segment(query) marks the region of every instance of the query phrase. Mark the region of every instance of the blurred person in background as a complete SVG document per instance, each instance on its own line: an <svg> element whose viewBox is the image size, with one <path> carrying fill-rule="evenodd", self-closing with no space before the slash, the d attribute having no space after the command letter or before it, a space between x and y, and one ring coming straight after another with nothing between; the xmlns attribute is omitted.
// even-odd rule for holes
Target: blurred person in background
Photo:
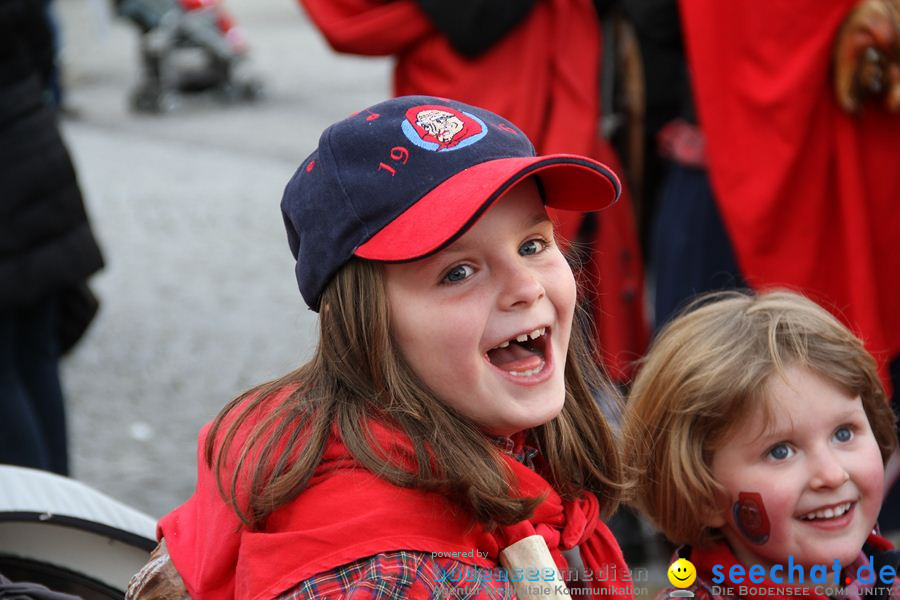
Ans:
<svg viewBox="0 0 900 600"><path fill-rule="evenodd" d="M0 462L65 473L69 472L64 404L57 365L62 352L71 347L84 331L96 311L96 302L84 283L87 277L103 267L101 252L91 231L71 160L61 138L47 92L53 68L54 47L42 0L0 0Z"/></svg>

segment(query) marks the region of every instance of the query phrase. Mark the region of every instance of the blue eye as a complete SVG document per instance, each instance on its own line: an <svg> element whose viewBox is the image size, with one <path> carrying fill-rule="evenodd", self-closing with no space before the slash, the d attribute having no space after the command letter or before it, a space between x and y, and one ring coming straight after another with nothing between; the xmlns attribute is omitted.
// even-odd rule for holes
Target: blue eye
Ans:
<svg viewBox="0 0 900 600"><path fill-rule="evenodd" d="M846 426L842 426L837 429L834 434L834 438L839 442L846 443L853 439L854 435L852 430Z"/></svg>
<svg viewBox="0 0 900 600"><path fill-rule="evenodd" d="M519 254L523 256L539 254L547 245L547 243L540 239L532 239L525 242L519 249Z"/></svg>
<svg viewBox="0 0 900 600"><path fill-rule="evenodd" d="M449 270L442 281L452 283L462 281L470 276L474 273L474 269L468 265L457 265Z"/></svg>
<svg viewBox="0 0 900 600"><path fill-rule="evenodd" d="M769 450L768 455L772 459L780 461L780 460L784 460L794 455L794 450L786 444L781 443L774 446Z"/></svg>

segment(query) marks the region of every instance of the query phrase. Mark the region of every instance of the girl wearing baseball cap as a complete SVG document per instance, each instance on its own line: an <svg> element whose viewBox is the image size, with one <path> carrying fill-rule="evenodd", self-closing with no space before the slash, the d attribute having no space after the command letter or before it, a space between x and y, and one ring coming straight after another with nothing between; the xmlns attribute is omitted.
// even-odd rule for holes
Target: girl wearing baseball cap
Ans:
<svg viewBox="0 0 900 600"><path fill-rule="evenodd" d="M286 187L282 209L301 293L308 306L320 314L320 337L313 359L295 371L235 398L200 434L196 494L159 522L157 558L133 579L131 598L154 596L172 580L194 599L351 597L364 598L512 597L525 583L558 593L563 582L614 597L631 597L629 583L595 576L599 572L627 573L619 547L600 518L615 510L621 490L621 467L615 441L596 400L612 403L618 398L597 369L579 314L576 278L558 246L545 207L596 211L616 201L620 184L607 166L572 155L538 156L519 128L488 111L437 97L401 97L378 104L329 127Z"/></svg>

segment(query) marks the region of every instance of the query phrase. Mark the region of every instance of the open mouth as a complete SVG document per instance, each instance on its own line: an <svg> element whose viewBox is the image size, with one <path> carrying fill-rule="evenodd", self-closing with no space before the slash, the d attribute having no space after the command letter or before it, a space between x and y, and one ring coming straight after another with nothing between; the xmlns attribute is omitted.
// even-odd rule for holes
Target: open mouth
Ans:
<svg viewBox="0 0 900 600"><path fill-rule="evenodd" d="M805 521L823 521L831 519L836 519L846 514L852 507L854 503L852 502L847 502L810 512L799 516L798 519Z"/></svg>
<svg viewBox="0 0 900 600"><path fill-rule="evenodd" d="M485 355L488 361L495 367L515 377L528 377L536 375L542 371L546 365L545 357L550 335L548 327L542 327L531 331L520 333L489 350Z"/></svg>

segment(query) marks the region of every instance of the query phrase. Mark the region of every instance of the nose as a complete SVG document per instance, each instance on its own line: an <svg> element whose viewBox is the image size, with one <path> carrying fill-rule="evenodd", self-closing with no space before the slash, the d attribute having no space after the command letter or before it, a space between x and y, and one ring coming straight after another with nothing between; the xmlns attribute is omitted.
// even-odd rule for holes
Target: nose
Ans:
<svg viewBox="0 0 900 600"><path fill-rule="evenodd" d="M515 257L519 260L514 260L500 269L498 275L501 279L501 285L499 299L500 306L504 309L515 309L532 305L545 295L545 289L534 270L523 264L520 257Z"/></svg>
<svg viewBox="0 0 900 600"><path fill-rule="evenodd" d="M810 486L814 489L837 488L844 484L850 477L848 471L833 450L829 448L823 448L818 451L811 457L812 465L812 476L810 480Z"/></svg>

